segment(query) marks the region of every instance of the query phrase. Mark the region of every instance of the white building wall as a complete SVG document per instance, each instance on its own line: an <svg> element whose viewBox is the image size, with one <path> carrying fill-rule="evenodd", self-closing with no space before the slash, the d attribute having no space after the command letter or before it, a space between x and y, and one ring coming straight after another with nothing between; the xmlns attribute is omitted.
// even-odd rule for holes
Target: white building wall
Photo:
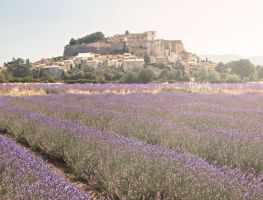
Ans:
<svg viewBox="0 0 263 200"><path fill-rule="evenodd" d="M141 69L143 68L145 63L144 60L145 59L138 59L134 60L124 60L123 63L123 70L126 71L131 71L137 69Z"/></svg>

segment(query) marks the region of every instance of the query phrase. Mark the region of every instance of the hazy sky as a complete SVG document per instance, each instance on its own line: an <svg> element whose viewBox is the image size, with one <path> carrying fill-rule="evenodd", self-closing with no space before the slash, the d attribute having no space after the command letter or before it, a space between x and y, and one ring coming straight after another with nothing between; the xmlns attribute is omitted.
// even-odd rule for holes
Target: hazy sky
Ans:
<svg viewBox="0 0 263 200"><path fill-rule="evenodd" d="M263 0L0 0L0 64L9 60L14 57L28 58L35 60L45 57L62 55L64 46L73 37L77 38L96 31L103 31L107 37L117 33L124 33L126 29L132 32L143 32L147 30L157 30L157 38L174 39L182 39L187 50L199 54L226 54L230 53L239 54L245 56L252 56L263 55Z"/></svg>

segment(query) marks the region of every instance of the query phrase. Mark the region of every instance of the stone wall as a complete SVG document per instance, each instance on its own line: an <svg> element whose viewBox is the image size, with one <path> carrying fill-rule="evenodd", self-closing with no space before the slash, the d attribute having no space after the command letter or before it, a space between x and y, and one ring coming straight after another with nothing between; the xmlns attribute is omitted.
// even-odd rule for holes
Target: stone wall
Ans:
<svg viewBox="0 0 263 200"><path fill-rule="evenodd" d="M64 57L69 57L78 55L78 53L87 53L89 52L97 54L113 54L124 49L124 43L114 43L112 44L104 42L97 42L95 43L87 44L69 45L65 46L64 51Z"/></svg>
<svg viewBox="0 0 263 200"><path fill-rule="evenodd" d="M148 53L150 56L161 57L166 57L171 56L169 55L176 53L174 54L179 54L184 51L184 47L182 41L178 40L173 41L167 40L156 40L148 43Z"/></svg>
<svg viewBox="0 0 263 200"><path fill-rule="evenodd" d="M136 56L140 58L144 58L144 57L147 53L147 48L143 48L129 47L128 50L130 54L131 52L131 54Z"/></svg>
<svg viewBox="0 0 263 200"><path fill-rule="evenodd" d="M115 35L112 37L108 38L108 41L111 42L126 42L131 43L143 41L151 41L155 40L156 34L156 32L154 31L149 31L142 33L120 34Z"/></svg>

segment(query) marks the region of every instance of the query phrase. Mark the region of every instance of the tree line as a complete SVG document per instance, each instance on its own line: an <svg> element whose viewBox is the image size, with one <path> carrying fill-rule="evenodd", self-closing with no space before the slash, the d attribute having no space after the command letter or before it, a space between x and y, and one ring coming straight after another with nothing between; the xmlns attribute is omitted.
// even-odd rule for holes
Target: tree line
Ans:
<svg viewBox="0 0 263 200"><path fill-rule="evenodd" d="M69 43L69 45L84 44L82 43L87 44L99 41L100 40L105 38L105 35L101 32L97 32L87 35L84 37L76 39L72 38Z"/></svg>
<svg viewBox="0 0 263 200"><path fill-rule="evenodd" d="M132 71L124 72L123 70L112 67L104 68L89 68L83 69L79 66L77 66L66 73L64 73L62 77L49 76L42 70L33 69L32 64L29 60L25 60L18 58L4 64L5 71L0 72L0 82L54 82L77 83L138 83L161 82L187 82L192 81L199 82L222 83L235 83L257 81L263 81L263 66L255 66L248 60L233 61L225 64L220 63L213 69L208 69L204 67L194 68L186 70L185 66L180 62L170 65L159 63L149 65L147 55L145 59L146 66L142 69L136 69Z"/></svg>

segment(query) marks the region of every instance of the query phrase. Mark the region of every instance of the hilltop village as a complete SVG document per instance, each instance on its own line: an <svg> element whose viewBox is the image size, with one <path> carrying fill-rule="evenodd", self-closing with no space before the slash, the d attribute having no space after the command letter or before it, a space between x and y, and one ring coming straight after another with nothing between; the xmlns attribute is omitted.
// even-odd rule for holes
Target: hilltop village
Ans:
<svg viewBox="0 0 263 200"><path fill-rule="evenodd" d="M209 68L213 68L217 65L207 60L202 60L196 55L185 50L184 46L181 40L172 40L156 39L156 31L149 31L142 33L129 33L127 30L125 34L119 34L112 37L105 38L103 37L93 41L85 41L82 37L79 41L72 39L70 44L65 46L64 51L63 59L58 60L50 59L43 59L33 64L33 68L46 70L48 74L59 76L68 71L76 67L81 69L92 68L115 68L124 71L130 71L144 68L146 64L150 66L158 64L168 65L172 65L178 62L184 65L188 71L194 68L202 67Z"/></svg>
<svg viewBox="0 0 263 200"><path fill-rule="evenodd" d="M263 68L259 66L255 66L248 60L233 61L225 64L221 63L214 63L206 59L202 59L198 56L185 49L183 42L180 40L173 40L157 39L155 31L149 31L142 33L131 33L127 31L123 34L118 34L111 37L105 37L102 32L96 32L77 39L72 38L69 43L64 48L63 56L43 59L33 63L28 60L18 58L4 64L4 67L0 67L0 82L54 82L77 83L144 83L155 82L159 83L168 82L187 82L191 81L198 82L210 82L215 83L224 82L231 83L263 80Z"/></svg>

